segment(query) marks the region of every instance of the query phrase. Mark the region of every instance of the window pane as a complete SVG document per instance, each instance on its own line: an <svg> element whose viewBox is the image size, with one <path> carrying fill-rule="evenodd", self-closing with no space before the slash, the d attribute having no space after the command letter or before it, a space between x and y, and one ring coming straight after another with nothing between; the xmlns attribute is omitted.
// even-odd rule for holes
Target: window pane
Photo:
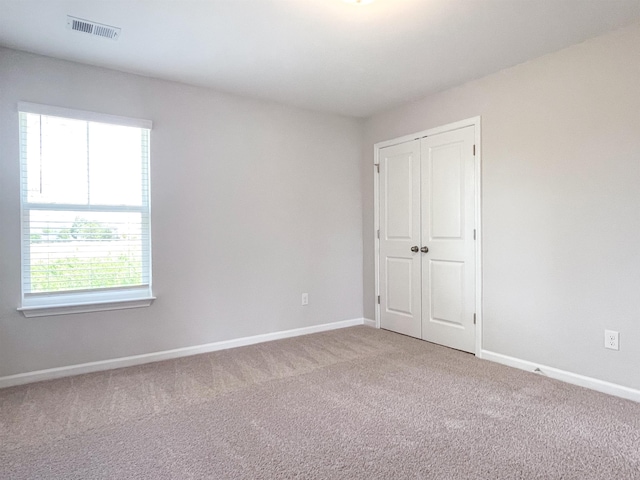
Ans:
<svg viewBox="0 0 640 480"><path fill-rule="evenodd" d="M137 128L89 122L89 148L90 204L115 205L142 205L142 199L142 136L142 130Z"/></svg>
<svg viewBox="0 0 640 480"><path fill-rule="evenodd" d="M88 200L87 143L87 123L83 121L54 117L27 114L27 133L26 152L28 187L27 200L33 203L63 203L86 204Z"/></svg>
<svg viewBox="0 0 640 480"><path fill-rule="evenodd" d="M148 181L149 149L149 122L123 118L123 124L145 125L136 127L111 124L118 117L26 103L19 108L31 111L44 111L47 115L20 112L22 222L23 228L22 242L23 305L39 307L46 304L48 298L52 304L100 298L118 299L122 289L122 298L141 290L126 287L150 287L151 275Z"/></svg>
<svg viewBox="0 0 640 480"><path fill-rule="evenodd" d="M28 218L29 249L30 253L29 266L31 285L29 293L105 288L149 284L144 272L148 272L148 265L145 265L145 252L147 226L141 213L48 211L31 211Z"/></svg>

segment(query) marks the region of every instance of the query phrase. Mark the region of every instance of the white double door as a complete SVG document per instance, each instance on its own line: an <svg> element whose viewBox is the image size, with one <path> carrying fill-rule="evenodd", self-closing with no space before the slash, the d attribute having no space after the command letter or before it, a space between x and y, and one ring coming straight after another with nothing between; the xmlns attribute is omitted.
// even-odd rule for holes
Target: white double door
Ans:
<svg viewBox="0 0 640 480"><path fill-rule="evenodd" d="M475 352L475 165L474 126L462 128L383 148L379 151L380 251L380 324L383 328L468 352Z"/></svg>

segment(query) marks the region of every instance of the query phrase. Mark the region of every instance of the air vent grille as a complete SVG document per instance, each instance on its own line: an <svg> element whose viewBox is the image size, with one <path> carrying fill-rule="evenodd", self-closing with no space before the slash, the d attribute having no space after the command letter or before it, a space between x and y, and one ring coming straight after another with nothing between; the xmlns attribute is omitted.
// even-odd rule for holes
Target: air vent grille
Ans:
<svg viewBox="0 0 640 480"><path fill-rule="evenodd" d="M120 28L106 25L70 16L67 16L67 28L71 30L92 35L114 40L117 40L120 34L121 30Z"/></svg>

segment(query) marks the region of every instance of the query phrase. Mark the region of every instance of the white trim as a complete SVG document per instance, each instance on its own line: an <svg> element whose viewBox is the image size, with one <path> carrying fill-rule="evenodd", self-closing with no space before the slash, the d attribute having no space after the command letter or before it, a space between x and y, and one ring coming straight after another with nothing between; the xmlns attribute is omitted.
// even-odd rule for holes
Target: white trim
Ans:
<svg viewBox="0 0 640 480"><path fill-rule="evenodd" d="M370 327L377 328L377 325L376 320L375 320L364 318L363 320L363 324Z"/></svg>
<svg viewBox="0 0 640 480"><path fill-rule="evenodd" d="M474 126L476 151L474 162L475 166L475 224L476 232L475 253L476 321L476 331L475 354L479 356L482 348L483 303L482 248L482 194L481 119L480 115L464 120L433 128L374 144L374 248L375 288L374 295L376 328L380 328L380 305L376 302L380 293L379 264L380 242L376 235L380 227L379 210L379 177L376 166L379 162L379 153L382 148L399 144L417 139L463 128L470 126Z"/></svg>
<svg viewBox="0 0 640 480"><path fill-rule="evenodd" d="M378 300L380 294L379 281L380 267L379 263L380 251L380 240L378 237L378 233L380 229L379 187L380 149L379 144L374 144L374 163L373 167L374 171L374 233L373 231L374 244L374 308L376 328L381 328L380 319L380 304Z"/></svg>
<svg viewBox="0 0 640 480"><path fill-rule="evenodd" d="M258 335L163 351L67 366L0 377L0 388L8 387L59 378L107 370L144 364L233 348L265 342L315 333L365 324L365 318L356 318L348 320Z"/></svg>
<svg viewBox="0 0 640 480"><path fill-rule="evenodd" d="M105 311L126 309L147 307L151 305L155 299L155 297L150 296L148 297L120 300L115 300L100 302L82 303L84 304L74 303L52 305L30 306L21 307L17 309L27 318L49 316Z"/></svg>
<svg viewBox="0 0 640 480"><path fill-rule="evenodd" d="M429 129L406 135L389 140L376 143L373 147L379 149L411 141L427 136L432 136L437 134L451 131L467 127L468 126L475 126L479 127L480 123L480 115L463 120L436 127Z"/></svg>
<svg viewBox="0 0 640 480"><path fill-rule="evenodd" d="M475 254L475 264L476 280L475 284L476 300L475 310L476 316L476 342L475 349L476 355L481 352L483 344L483 283L482 240L483 236L482 223L482 163L481 130L481 117L477 116L472 119L474 125L475 139L475 222L476 233Z"/></svg>
<svg viewBox="0 0 640 480"><path fill-rule="evenodd" d="M480 358L512 367L531 372L535 372L560 381L579 386L633 401L640 402L640 390L582 375L520 359L497 353L485 350L481 350Z"/></svg>
<svg viewBox="0 0 640 480"><path fill-rule="evenodd" d="M17 107L19 112L38 114L48 116L60 117L102 123L113 124L151 130L153 125L151 120L119 116L94 112L40 104L27 102L18 102Z"/></svg>

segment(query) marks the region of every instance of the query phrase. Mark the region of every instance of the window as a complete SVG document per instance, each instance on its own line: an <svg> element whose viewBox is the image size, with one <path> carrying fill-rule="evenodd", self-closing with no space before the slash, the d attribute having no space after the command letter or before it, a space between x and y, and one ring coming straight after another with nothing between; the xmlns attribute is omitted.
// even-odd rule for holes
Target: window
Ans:
<svg viewBox="0 0 640 480"><path fill-rule="evenodd" d="M22 311L27 317L148 306L153 299L151 292L151 254L149 194L149 155L150 121L113 116L20 102L18 106L19 114L21 182L22 254Z"/></svg>

